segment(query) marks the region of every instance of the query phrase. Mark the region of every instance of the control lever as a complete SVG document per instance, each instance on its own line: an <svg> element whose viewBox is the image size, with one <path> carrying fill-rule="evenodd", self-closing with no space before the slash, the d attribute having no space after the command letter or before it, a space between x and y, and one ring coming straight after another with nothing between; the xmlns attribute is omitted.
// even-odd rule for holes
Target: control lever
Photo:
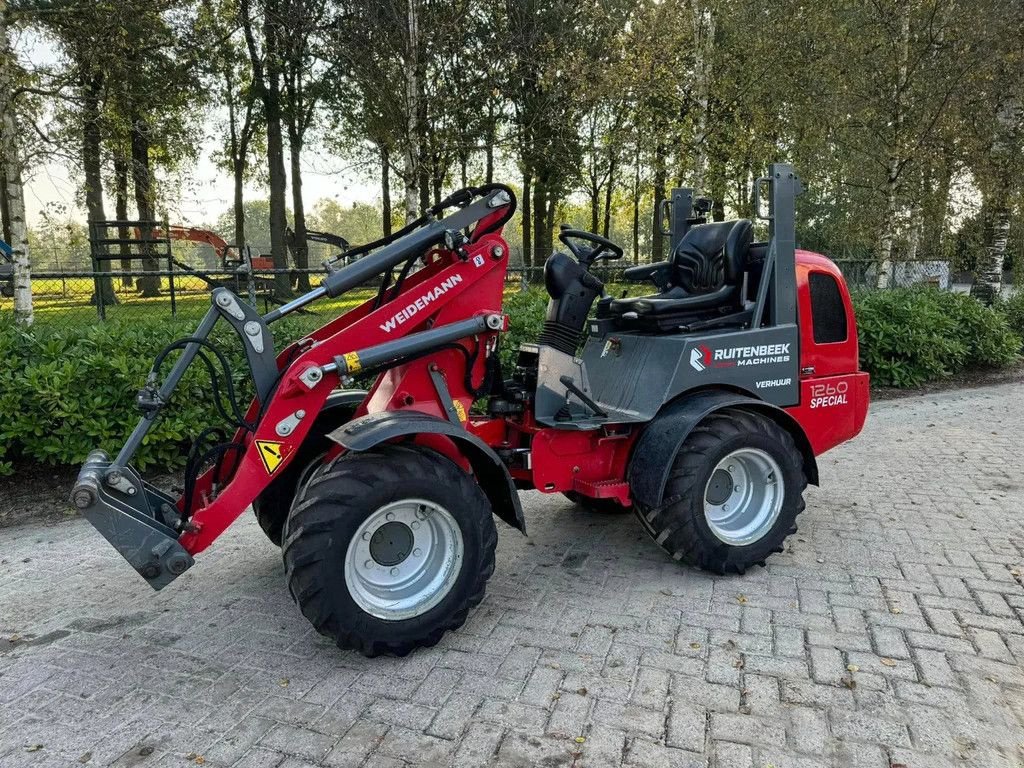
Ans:
<svg viewBox="0 0 1024 768"><path fill-rule="evenodd" d="M560 383L565 386L568 392L573 394L580 400L597 416L603 418L607 418L607 413L603 410L575 384L574 380L569 375L562 375L559 379Z"/></svg>

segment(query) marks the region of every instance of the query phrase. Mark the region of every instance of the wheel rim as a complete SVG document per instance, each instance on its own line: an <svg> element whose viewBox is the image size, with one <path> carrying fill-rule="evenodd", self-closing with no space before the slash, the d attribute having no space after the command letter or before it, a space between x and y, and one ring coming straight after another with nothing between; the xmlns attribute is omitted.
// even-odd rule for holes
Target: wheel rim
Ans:
<svg viewBox="0 0 1024 768"><path fill-rule="evenodd" d="M784 482L779 464L765 451L752 448L742 448L729 454L720 461L712 472L705 489L704 500L705 519L714 535L725 543L736 546L746 545L758 541L772 528L778 518L784 499Z"/></svg>
<svg viewBox="0 0 1024 768"><path fill-rule="evenodd" d="M449 593L459 574L464 552L461 530L453 516L441 505L422 499L406 499L385 505L374 512L360 525L349 544L345 564L345 579L350 595L360 608L378 618L395 621L419 616L434 607Z"/></svg>

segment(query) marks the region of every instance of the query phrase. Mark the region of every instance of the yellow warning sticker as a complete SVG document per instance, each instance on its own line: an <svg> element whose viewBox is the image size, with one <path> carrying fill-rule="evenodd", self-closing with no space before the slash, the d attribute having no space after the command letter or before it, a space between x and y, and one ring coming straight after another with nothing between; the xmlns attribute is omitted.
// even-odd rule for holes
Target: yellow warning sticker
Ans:
<svg viewBox="0 0 1024 768"><path fill-rule="evenodd" d="M349 373L360 371L361 369L361 362L357 352L350 352L343 355Z"/></svg>
<svg viewBox="0 0 1024 768"><path fill-rule="evenodd" d="M285 444L278 442L256 440L255 445L268 474L273 474L282 463L285 456Z"/></svg>
<svg viewBox="0 0 1024 768"><path fill-rule="evenodd" d="M457 399L453 399L452 403L458 417L461 422L465 423L467 419L467 416L465 408L461 402Z"/></svg>

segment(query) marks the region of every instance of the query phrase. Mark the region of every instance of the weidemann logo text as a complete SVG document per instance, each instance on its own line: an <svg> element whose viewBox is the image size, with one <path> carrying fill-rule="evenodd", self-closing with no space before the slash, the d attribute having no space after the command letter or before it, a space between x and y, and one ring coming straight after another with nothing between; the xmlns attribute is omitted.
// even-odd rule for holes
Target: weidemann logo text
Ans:
<svg viewBox="0 0 1024 768"><path fill-rule="evenodd" d="M463 281L463 277L458 274L454 274L401 310L379 326L381 330L389 333L424 309L432 302L442 296L453 287Z"/></svg>

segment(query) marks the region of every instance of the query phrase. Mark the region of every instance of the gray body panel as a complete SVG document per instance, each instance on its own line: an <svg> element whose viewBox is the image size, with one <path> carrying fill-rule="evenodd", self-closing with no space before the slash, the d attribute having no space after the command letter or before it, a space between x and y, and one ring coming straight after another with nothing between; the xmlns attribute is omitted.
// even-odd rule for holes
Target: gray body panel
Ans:
<svg viewBox="0 0 1024 768"><path fill-rule="evenodd" d="M582 354L583 381L588 385L591 397L609 413L605 423L630 423L651 421L665 403L690 390L712 387L724 387L744 392L781 408L799 403L799 333L795 325L749 330L723 329L693 333L661 334L615 330L610 321L590 321L590 333ZM538 388L558 389L557 376L551 378L542 371Z"/></svg>

